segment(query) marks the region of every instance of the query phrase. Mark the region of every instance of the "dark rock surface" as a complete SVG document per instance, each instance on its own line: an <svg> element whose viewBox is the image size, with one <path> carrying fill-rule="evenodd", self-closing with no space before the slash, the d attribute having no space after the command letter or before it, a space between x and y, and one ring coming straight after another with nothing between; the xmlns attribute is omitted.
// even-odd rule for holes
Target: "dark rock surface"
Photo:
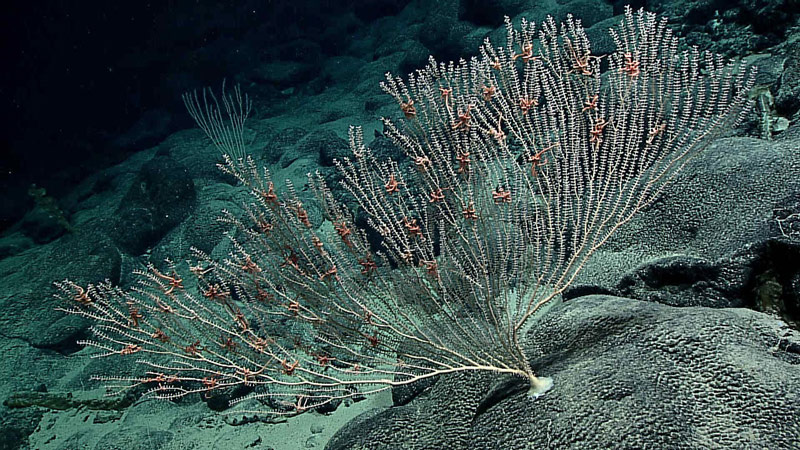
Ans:
<svg viewBox="0 0 800 450"><path fill-rule="evenodd" d="M366 414L341 430L331 441L326 449L489 449L564 448L601 449L753 448L792 449L800 437L800 335L767 315L744 309L715 309L700 307L674 307L617 297L591 296L571 300L552 309L527 337L527 348L538 373L554 378L554 388L535 401L527 397L524 388L507 390L506 398L489 397L493 385L504 381L489 374L464 374L442 377L428 393L405 405ZM492 405L482 406L490 398Z"/></svg>

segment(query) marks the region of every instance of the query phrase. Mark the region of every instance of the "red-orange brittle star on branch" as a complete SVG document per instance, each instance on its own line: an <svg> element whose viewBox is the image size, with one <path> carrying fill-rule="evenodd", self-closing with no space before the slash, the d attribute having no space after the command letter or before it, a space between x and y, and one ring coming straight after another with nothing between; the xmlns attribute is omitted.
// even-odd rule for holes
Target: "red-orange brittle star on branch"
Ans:
<svg viewBox="0 0 800 450"><path fill-rule="evenodd" d="M338 223L334 223L334 227L337 233L340 237L345 245L350 248L354 247L350 239L350 235L352 234L352 230L347 227L346 223L343 221Z"/></svg>
<svg viewBox="0 0 800 450"><path fill-rule="evenodd" d="M494 202L498 204L505 203L511 203L511 195L510 191L505 190L502 186L498 186L494 193L492 194Z"/></svg>

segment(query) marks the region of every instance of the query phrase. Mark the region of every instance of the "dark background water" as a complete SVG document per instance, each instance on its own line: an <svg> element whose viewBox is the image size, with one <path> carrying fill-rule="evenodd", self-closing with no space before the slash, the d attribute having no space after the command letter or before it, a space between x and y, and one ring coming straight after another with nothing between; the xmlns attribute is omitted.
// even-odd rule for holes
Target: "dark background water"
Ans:
<svg viewBox="0 0 800 450"><path fill-rule="evenodd" d="M223 78L248 71L279 51L293 58L316 58L323 62L324 57L341 51L350 35L361 25L382 16L398 12L408 1L333 0L329 1L202 1L198 0L124 1L89 0L85 1L47 0L34 2L14 0L3 4L0 16L0 56L2 63L0 90L0 188L3 202L0 208L0 231L4 230L34 205L26 192L32 183L45 188L55 198L92 172L125 159L132 152L146 148L178 129L192 126L179 99L182 92L206 85L218 85ZM307 73L303 78L312 79L315 74Z"/></svg>
<svg viewBox="0 0 800 450"><path fill-rule="evenodd" d="M56 201L89 174L126 159L131 154L156 144L176 130L193 126L179 101L182 92L204 86L218 86L225 77L243 84L256 99L260 114L270 116L286 96L315 95L334 82L321 75L329 56L348 55L367 60L400 51L406 55L399 67L386 66L384 70L403 74L424 64L429 53L444 61L473 53L473 40L501 25L504 14L514 15L526 10L563 17L568 11L584 19L584 25L620 13L627 2L635 8L642 6L668 16L687 42L732 56L768 51L781 43L795 22L800 4L792 0L763 1L663 0L555 2L548 4L525 0L291 0L205 1L201 0L123 1L14 0L4 3L0 15L0 119L0 233L35 206L27 192L32 183L45 188ZM302 64L302 70L282 79L268 78L262 68L274 61ZM776 95L775 111L790 118L800 107L794 94Z"/></svg>

